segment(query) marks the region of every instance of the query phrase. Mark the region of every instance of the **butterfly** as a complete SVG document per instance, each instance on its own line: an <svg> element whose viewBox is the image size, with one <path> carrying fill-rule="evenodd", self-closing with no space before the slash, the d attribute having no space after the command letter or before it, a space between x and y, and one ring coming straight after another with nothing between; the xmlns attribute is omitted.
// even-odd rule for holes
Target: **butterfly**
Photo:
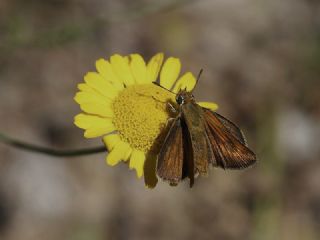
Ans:
<svg viewBox="0 0 320 240"><path fill-rule="evenodd" d="M192 93L185 90L181 90L176 96L176 102L178 107L173 110L177 112L176 117L172 119L168 125L169 130L160 149L157 159L156 172L158 177L172 185L176 185L182 180L186 178L190 178L190 188L194 185L195 176L208 176L210 166L226 169L240 169L248 167L256 162L256 155L249 149L244 136L240 129L232 122L219 114L197 104Z"/></svg>

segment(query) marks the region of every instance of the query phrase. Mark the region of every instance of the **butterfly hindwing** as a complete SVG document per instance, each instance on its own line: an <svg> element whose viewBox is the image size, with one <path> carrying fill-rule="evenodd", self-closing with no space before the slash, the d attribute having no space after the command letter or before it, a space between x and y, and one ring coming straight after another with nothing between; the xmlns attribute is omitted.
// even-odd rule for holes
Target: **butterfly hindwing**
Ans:
<svg viewBox="0 0 320 240"><path fill-rule="evenodd" d="M256 156L247 146L243 135L239 129L235 124L223 117L207 109L204 109L205 120L206 122L206 133L208 137L210 144L214 154L214 159L210 159L213 164L223 168L239 169L247 167L251 165L256 162Z"/></svg>

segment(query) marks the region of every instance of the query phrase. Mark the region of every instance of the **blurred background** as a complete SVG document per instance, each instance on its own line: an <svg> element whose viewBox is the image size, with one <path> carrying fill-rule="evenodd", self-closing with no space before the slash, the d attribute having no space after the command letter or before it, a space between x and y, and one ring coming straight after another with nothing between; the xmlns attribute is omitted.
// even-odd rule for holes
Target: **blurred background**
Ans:
<svg viewBox="0 0 320 240"><path fill-rule="evenodd" d="M145 189L143 179L137 180L134 172L128 170L126 164L110 167L105 164L105 153L75 158L55 158L14 149L0 143L0 240L47 240L162 239L277 240L320 239L320 104L320 2L315 0L201 0L197 1L179 0L170 1L142 0L135 1L125 0L112 1L94 0L0 0L0 131L27 142L64 149L101 145L101 139L89 140L83 138L83 131L73 126L73 117L81 111L73 99L77 86L87 71L94 71L94 62L101 57L107 58L114 53L126 54L139 53L148 58L161 50L168 56L181 57L184 70L190 70L196 75L202 67L204 72L194 94L198 101L214 101L220 105L219 112L239 125L246 134L250 146L257 154L259 161L254 167L243 171L226 171L214 169L208 178L198 179L192 190L185 181L177 187L171 187L161 181L154 190Z"/></svg>

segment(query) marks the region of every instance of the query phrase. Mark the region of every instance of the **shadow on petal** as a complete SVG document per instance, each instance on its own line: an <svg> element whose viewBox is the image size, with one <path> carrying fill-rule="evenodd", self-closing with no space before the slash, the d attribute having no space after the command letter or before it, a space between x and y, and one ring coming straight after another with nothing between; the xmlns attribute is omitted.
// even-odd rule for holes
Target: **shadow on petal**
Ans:
<svg viewBox="0 0 320 240"><path fill-rule="evenodd" d="M148 153L146 157L146 160L144 164L144 179L146 187L150 188L154 188L157 185L158 181L156 174L156 164L157 156L153 153Z"/></svg>

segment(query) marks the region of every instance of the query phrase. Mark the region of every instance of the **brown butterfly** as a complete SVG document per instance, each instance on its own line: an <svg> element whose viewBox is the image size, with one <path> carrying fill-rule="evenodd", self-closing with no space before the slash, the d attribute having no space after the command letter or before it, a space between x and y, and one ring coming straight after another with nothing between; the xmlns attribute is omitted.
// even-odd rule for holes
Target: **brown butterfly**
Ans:
<svg viewBox="0 0 320 240"><path fill-rule="evenodd" d="M249 149L244 136L239 128L229 120L215 112L202 107L195 102L194 97L191 92L183 90L176 95L176 103L178 104L177 115L172 121L158 156L156 169L158 177L170 183L170 185L176 185L183 179L187 177L190 179L190 187L193 187L195 175L207 176L210 165L227 169L240 169L248 167L256 162L256 155Z"/></svg>

